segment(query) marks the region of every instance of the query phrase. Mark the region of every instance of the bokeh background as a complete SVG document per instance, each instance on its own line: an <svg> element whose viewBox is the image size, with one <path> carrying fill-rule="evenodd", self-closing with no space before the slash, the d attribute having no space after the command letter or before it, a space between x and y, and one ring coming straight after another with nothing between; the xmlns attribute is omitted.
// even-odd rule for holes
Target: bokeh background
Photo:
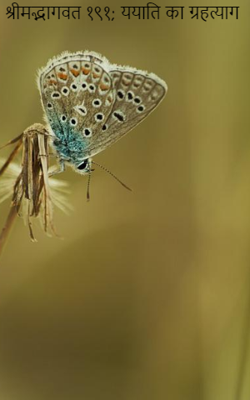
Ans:
<svg viewBox="0 0 250 400"><path fill-rule="evenodd" d="M35 79L37 69L46 64L48 59L62 51L93 50L104 54L111 62L129 65L154 72L168 82L169 90L166 98L147 120L115 145L96 157L96 161L103 164L134 188L132 193L125 190L100 169L92 175L90 204L86 202L86 179L70 170L58 178L69 181L71 193L68 199L75 209L68 217L56 210L55 220L58 231L64 236L64 240L45 237L38 223L35 229L38 243L32 244L22 220L17 219L0 263L0 400L248 400L250 396L250 351L249 346L250 286L250 122L249 118L250 68L250 4L248 0L220 1L219 5L240 5L239 19L198 21L190 19L187 7L184 20L171 20L165 16L164 6L174 4L158 0L157 4L163 7L160 20L128 20L120 14L120 5L145 5L147 2L101 1L24 1L18 5L82 5L81 20L39 21L23 19L12 21L5 14L12 1L1 0L0 9L0 143L4 143L35 122L44 121ZM88 19L86 9L89 5L114 8L116 19L112 22ZM0 208L0 227L4 223L10 204L6 202ZM183 1L180 5L216 5L206 0ZM7 158L9 148L0 153Z"/></svg>

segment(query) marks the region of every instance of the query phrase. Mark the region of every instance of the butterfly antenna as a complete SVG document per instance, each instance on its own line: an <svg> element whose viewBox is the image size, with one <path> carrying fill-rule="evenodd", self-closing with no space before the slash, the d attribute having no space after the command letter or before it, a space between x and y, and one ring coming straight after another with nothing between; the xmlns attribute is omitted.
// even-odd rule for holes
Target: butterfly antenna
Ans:
<svg viewBox="0 0 250 400"><path fill-rule="evenodd" d="M88 175L87 191L87 201L90 201L90 187L91 173L91 169L89 164L88 163L89 168Z"/></svg>
<svg viewBox="0 0 250 400"><path fill-rule="evenodd" d="M92 162L92 163L98 166L103 170L113 177L116 180L124 187L128 190L131 191L133 190L124 183L116 176L110 171L106 168L100 164L93 161Z"/></svg>

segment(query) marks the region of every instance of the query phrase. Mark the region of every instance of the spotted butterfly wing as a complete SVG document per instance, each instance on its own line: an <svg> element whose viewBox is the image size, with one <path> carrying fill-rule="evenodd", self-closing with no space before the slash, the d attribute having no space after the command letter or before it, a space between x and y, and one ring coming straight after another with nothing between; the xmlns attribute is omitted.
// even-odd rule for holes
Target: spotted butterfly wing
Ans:
<svg viewBox="0 0 250 400"><path fill-rule="evenodd" d="M92 142L93 133L101 129L112 109L113 104L115 100L115 90L112 83L112 78L102 64L107 64L106 58L99 59L95 53L85 53L67 54L53 60L39 73L38 81L43 107L53 135L55 136L54 144L61 160L64 160L76 165L82 160L88 158L90 154L87 150Z"/></svg>
<svg viewBox="0 0 250 400"><path fill-rule="evenodd" d="M164 97L167 91L167 87L166 83L154 74L141 71L127 67L117 67L113 70L111 65L110 75L115 89L116 98L111 111L102 129L105 129L105 135L98 131L93 134L93 139L89 144L89 151L92 155L103 150L118 140L143 120L154 110Z"/></svg>
<svg viewBox="0 0 250 400"><path fill-rule="evenodd" d="M118 66L109 63L107 59L93 52L67 53L49 62L47 66L41 70L38 79L42 102L52 133L55 137L54 145L61 160L67 161L77 169L80 162L100 152L115 142L143 120L160 102L166 93L167 89L166 83L155 75L128 67Z"/></svg>

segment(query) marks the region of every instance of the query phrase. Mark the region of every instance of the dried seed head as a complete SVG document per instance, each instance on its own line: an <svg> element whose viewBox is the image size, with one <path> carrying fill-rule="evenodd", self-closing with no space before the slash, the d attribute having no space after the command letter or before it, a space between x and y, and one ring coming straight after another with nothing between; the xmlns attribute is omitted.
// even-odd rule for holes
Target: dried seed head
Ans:
<svg viewBox="0 0 250 400"><path fill-rule="evenodd" d="M21 212L29 228L31 240L35 241L32 226L32 218L39 217L42 223L43 228L46 233L52 232L56 234L53 222L53 204L66 212L70 209L65 195L67 192L67 183L55 179L49 178L49 133L43 125L39 124L34 124L15 140L11 141L10 144L16 144L14 149L6 161L0 160L0 163L4 165L0 170L0 203L12 195L12 207L15 207L17 213ZM22 160L20 165L11 162L20 148L22 151Z"/></svg>

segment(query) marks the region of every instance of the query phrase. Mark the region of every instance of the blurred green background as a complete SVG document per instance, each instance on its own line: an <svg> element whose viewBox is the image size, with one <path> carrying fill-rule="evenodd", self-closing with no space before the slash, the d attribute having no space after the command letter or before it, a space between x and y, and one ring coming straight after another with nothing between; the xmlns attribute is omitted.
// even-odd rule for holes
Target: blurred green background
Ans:
<svg viewBox="0 0 250 400"><path fill-rule="evenodd" d="M168 82L169 91L164 101L148 119L122 140L95 158L133 187L133 193L128 192L98 168L92 176L90 203L86 203L86 179L69 170L60 178L70 182L71 193L69 200L76 210L68 217L56 210L55 220L58 231L64 236L64 240L45 237L38 223L35 232L39 243L32 244L22 220L17 220L0 263L0 400L248 400L250 396L250 352L248 348L250 308L250 122L249 118L250 68L250 0L232 2L221 0L218 5L240 5L239 19L198 21L190 19L188 7L184 19L171 20L165 16L164 6L175 4L157 0L157 4L163 7L160 20L128 20L120 14L120 5L145 5L147 1L74 1L72 5L82 5L81 20L30 21L25 18L14 21L6 18L6 7L11 5L11 1L2 0L0 8L0 143L4 143L35 122L43 122L43 115L35 80L37 69L46 64L48 59L62 51L93 50L105 55L113 63L124 64L154 72ZM113 22L88 19L86 8L90 6L112 7L116 14ZM18 5L70 5L68 0L39 2L28 0ZM0 226L4 223L9 207L8 201L1 205ZM215 1L183 1L180 5L214 5ZM9 148L0 153L7 157Z"/></svg>

